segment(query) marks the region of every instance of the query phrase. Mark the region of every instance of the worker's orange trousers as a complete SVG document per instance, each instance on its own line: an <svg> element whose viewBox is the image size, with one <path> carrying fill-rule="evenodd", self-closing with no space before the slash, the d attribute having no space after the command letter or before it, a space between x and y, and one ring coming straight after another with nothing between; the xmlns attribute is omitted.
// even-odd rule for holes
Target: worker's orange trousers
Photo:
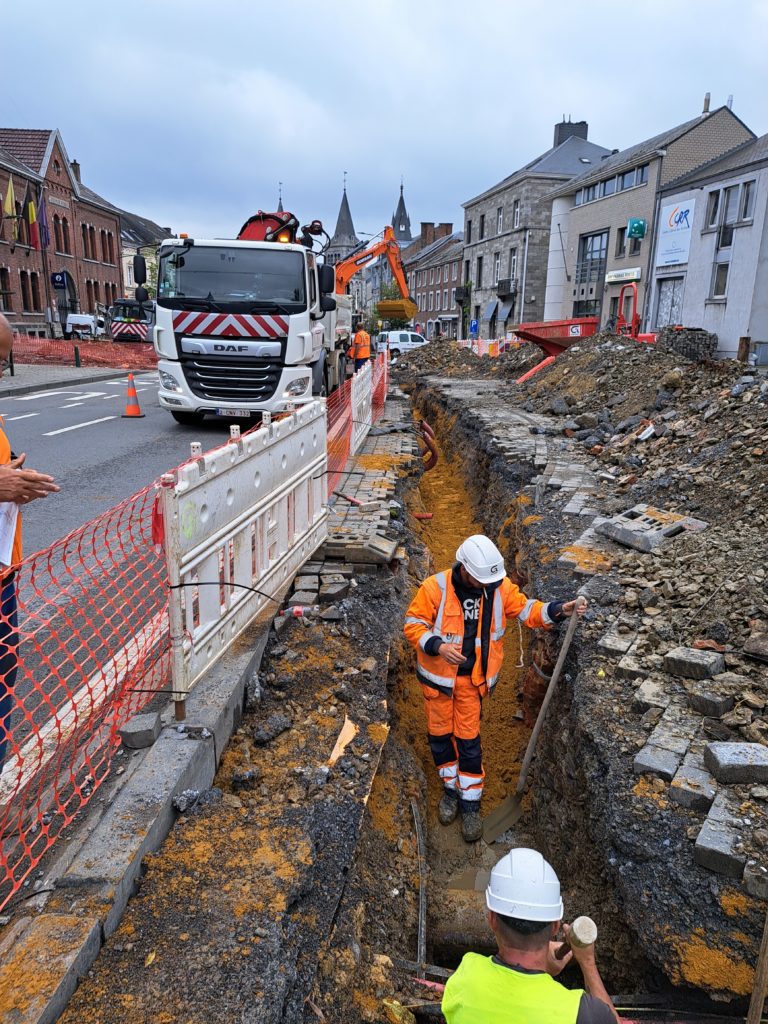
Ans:
<svg viewBox="0 0 768 1024"><path fill-rule="evenodd" d="M477 807L482 796L484 776L480 736L480 727L482 702L481 691L468 676L457 675L452 696L422 684L429 744L438 773L447 791L458 796L463 810L470 810Z"/></svg>

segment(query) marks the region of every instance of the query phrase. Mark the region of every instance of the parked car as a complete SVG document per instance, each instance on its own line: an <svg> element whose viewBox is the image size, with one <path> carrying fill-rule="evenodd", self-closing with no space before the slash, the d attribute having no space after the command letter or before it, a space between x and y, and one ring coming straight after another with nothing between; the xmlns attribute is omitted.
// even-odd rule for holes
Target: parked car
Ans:
<svg viewBox="0 0 768 1024"><path fill-rule="evenodd" d="M64 331L65 338L69 340L73 338L80 339L101 337L106 334L105 318L101 315L85 314L71 314L67 315Z"/></svg>
<svg viewBox="0 0 768 1024"><path fill-rule="evenodd" d="M428 343L428 339L414 331L400 330L383 331L378 335L377 351L384 351L389 348L390 356L395 357L421 347Z"/></svg>

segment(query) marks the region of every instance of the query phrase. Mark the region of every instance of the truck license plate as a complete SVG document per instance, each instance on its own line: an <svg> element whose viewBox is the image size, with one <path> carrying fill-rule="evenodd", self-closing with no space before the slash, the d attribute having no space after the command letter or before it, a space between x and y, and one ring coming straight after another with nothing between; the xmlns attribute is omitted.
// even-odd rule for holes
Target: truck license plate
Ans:
<svg viewBox="0 0 768 1024"><path fill-rule="evenodd" d="M251 411L247 409L233 408L219 408L217 411L217 415L224 417L239 418L249 418L251 415Z"/></svg>

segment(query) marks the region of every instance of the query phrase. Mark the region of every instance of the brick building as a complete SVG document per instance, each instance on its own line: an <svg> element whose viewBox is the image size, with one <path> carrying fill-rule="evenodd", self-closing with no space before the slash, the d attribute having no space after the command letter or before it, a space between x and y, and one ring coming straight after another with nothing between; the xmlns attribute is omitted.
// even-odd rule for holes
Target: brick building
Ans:
<svg viewBox="0 0 768 1024"><path fill-rule="evenodd" d="M452 233L452 223L443 223L436 225L422 222L420 238L402 254L411 296L418 305L418 310L413 322L426 337L445 336L451 338L458 338L460 309L456 301L456 290L460 281L463 246L463 233Z"/></svg>
<svg viewBox="0 0 768 1024"><path fill-rule="evenodd" d="M588 123L564 121L555 126L553 145L548 151L463 205L465 212L462 292L466 335L469 318L479 321L479 333L485 338L502 336L511 325L523 321L535 321L543 318L550 226L550 204L547 196L556 186L597 165L611 151L588 141Z"/></svg>
<svg viewBox="0 0 768 1024"><path fill-rule="evenodd" d="M657 234L661 192L670 182L756 137L726 105L710 113L707 97L703 114L607 158L552 192L549 198L551 205L551 224L544 318L548 320L579 316L599 316L602 322L617 316L621 286L632 281L637 284L638 310L645 325L649 324L651 313L649 270ZM644 237L628 237L629 220L645 223L638 226ZM625 293L625 317L631 307L631 296Z"/></svg>
<svg viewBox="0 0 768 1024"><path fill-rule="evenodd" d="M81 182L78 161L70 161L58 130L0 129L0 192L5 200L11 177L15 196L19 237L13 246L13 223L6 215L0 226L0 308L17 331L39 336L60 335L68 312L96 312L98 306L108 306L123 293L120 212ZM30 197L37 207L39 233L47 222L49 246L35 249L26 216L26 199ZM64 286L55 289L52 276Z"/></svg>

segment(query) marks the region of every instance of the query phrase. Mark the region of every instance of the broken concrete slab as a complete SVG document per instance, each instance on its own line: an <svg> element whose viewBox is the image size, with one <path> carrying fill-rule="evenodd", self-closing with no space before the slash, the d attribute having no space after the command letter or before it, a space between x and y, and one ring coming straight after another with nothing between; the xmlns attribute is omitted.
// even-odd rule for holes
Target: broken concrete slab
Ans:
<svg viewBox="0 0 768 1024"><path fill-rule="evenodd" d="M633 767L634 774L653 774L668 781L672 780L678 769L680 762L680 757L672 751L647 743L634 758Z"/></svg>
<svg viewBox="0 0 768 1024"><path fill-rule="evenodd" d="M710 808L717 792L716 782L709 773L683 764L676 773L670 784L669 795L672 801L691 810L707 812Z"/></svg>
<svg viewBox="0 0 768 1024"><path fill-rule="evenodd" d="M696 863L712 871L734 879L742 879L746 858L740 849L740 840L738 832L727 824L713 821L708 817L699 833L694 848L694 859Z"/></svg>
<svg viewBox="0 0 768 1024"><path fill-rule="evenodd" d="M706 766L719 783L756 783L768 781L768 748L759 743L716 741L707 744L704 751L704 759Z"/></svg>
<svg viewBox="0 0 768 1024"><path fill-rule="evenodd" d="M681 646L671 650L664 655L664 670L675 676L693 679L706 679L725 671L725 662L722 653Z"/></svg>
<svg viewBox="0 0 768 1024"><path fill-rule="evenodd" d="M9 1001L0 1006L1 1019L18 1024L53 1024L59 1018L82 977L86 974L96 958L101 944L100 922L91 916L43 914L36 917L20 919L11 929L0 946L0 992L9 994Z"/></svg>
<svg viewBox="0 0 768 1024"><path fill-rule="evenodd" d="M150 746L156 741L160 734L161 726L160 714L155 711L134 716L118 731L124 746L130 749L142 749Z"/></svg>
<svg viewBox="0 0 768 1024"><path fill-rule="evenodd" d="M698 532L706 528L708 524L704 521L670 512L645 504L639 504L602 522L596 528L599 533L622 545L647 553L660 547L676 536L685 532Z"/></svg>

